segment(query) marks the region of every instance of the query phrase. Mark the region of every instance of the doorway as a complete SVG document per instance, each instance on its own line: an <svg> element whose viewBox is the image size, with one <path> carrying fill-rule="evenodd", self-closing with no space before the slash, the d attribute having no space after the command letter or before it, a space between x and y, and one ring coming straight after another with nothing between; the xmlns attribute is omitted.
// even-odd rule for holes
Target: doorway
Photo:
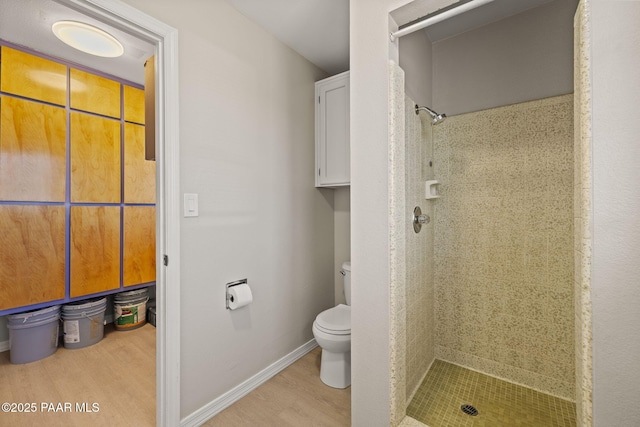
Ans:
<svg viewBox="0 0 640 427"><path fill-rule="evenodd" d="M178 81L177 30L128 5L107 0L58 0L58 2L106 24L120 29L155 45L156 77L155 81L156 107L156 190L157 194L156 221L156 258L157 262L156 283L157 314L156 333L156 425L161 426L180 425L180 338L179 334L180 320L180 211L179 186Z"/></svg>

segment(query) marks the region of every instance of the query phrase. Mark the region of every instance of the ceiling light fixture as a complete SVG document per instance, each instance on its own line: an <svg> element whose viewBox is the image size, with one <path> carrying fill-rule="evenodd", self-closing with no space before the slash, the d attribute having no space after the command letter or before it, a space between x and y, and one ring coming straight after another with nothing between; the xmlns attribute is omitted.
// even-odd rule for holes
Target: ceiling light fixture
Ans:
<svg viewBox="0 0 640 427"><path fill-rule="evenodd" d="M57 21L52 26L52 30L56 37L68 45L83 52L97 56L104 57L120 57L124 52L124 48L120 42L114 37L106 32L92 25L74 21Z"/></svg>

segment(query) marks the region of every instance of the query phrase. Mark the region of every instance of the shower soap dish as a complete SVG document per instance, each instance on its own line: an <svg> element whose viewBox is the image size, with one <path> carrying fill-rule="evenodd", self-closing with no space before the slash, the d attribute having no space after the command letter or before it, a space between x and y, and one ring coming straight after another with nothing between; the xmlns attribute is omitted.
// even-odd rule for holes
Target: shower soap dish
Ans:
<svg viewBox="0 0 640 427"><path fill-rule="evenodd" d="M433 199L438 198L441 196L437 193L437 189L436 187L440 183L436 180L429 180L425 182L425 199Z"/></svg>

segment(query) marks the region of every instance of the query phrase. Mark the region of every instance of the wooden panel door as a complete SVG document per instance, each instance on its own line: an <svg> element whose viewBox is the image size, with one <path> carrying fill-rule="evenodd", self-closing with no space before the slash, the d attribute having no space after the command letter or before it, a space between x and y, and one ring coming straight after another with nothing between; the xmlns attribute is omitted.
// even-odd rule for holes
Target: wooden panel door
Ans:
<svg viewBox="0 0 640 427"><path fill-rule="evenodd" d="M124 117L125 121L145 125L145 94L144 90L135 88L127 85L123 85L124 89Z"/></svg>
<svg viewBox="0 0 640 427"><path fill-rule="evenodd" d="M121 105L120 88L120 83L100 76L71 68L70 73L70 105L72 109L90 112L115 118L120 118Z"/></svg>
<svg viewBox="0 0 640 427"><path fill-rule="evenodd" d="M70 297L76 297L119 288L120 284L120 206L71 206L71 213L70 284Z"/></svg>
<svg viewBox="0 0 640 427"><path fill-rule="evenodd" d="M65 202L66 170L66 113L64 108L3 96L0 100L0 200L61 202Z"/></svg>
<svg viewBox="0 0 640 427"><path fill-rule="evenodd" d="M7 205L0 205L0 234L2 241L0 248L0 310L8 309L65 298L65 206Z"/></svg>
<svg viewBox="0 0 640 427"><path fill-rule="evenodd" d="M67 81L67 66L4 46L1 49L0 74L0 90L6 92L59 105L66 105Z"/></svg>
<svg viewBox="0 0 640 427"><path fill-rule="evenodd" d="M156 211L154 206L124 206L124 250L123 265L124 275L124 286L128 286L155 281L156 277L156 258L155 249L156 245L155 220Z"/></svg>
<svg viewBox="0 0 640 427"><path fill-rule="evenodd" d="M145 160L145 127L140 125L125 123L124 142L124 162L125 166L124 175L124 199L125 203L155 203L156 199L156 178L155 161Z"/></svg>
<svg viewBox="0 0 640 427"><path fill-rule="evenodd" d="M119 203L121 199L121 188L120 125L119 121L99 117L72 111L71 116L70 138L71 166L71 202Z"/></svg>

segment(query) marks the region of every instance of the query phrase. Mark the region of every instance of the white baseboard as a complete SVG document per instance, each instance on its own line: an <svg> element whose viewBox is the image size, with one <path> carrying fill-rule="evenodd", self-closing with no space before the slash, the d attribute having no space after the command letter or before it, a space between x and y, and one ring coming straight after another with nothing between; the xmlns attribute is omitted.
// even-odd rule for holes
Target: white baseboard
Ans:
<svg viewBox="0 0 640 427"><path fill-rule="evenodd" d="M195 427L199 426L249 393L309 352L318 346L314 338L293 351L245 381L199 409L181 420L180 427Z"/></svg>
<svg viewBox="0 0 640 427"><path fill-rule="evenodd" d="M9 345L10 341L8 340L4 341L0 341L0 352L2 352L9 351L10 347Z"/></svg>

